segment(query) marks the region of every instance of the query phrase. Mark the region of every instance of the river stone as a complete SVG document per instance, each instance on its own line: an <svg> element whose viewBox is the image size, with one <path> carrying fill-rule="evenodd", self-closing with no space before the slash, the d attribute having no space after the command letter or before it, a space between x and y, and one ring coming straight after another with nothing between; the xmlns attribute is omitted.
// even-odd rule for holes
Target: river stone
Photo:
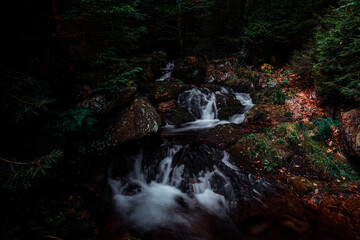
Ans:
<svg viewBox="0 0 360 240"><path fill-rule="evenodd" d="M176 107L177 104L175 100L169 100L171 101L163 102L159 103L156 107L156 110L161 113L168 113L173 112Z"/></svg>
<svg viewBox="0 0 360 240"><path fill-rule="evenodd" d="M341 119L346 147L349 153L354 153L360 157L360 108L358 108L341 114L342 119Z"/></svg>
<svg viewBox="0 0 360 240"><path fill-rule="evenodd" d="M215 63L211 63L207 65L206 70L206 77L205 82L211 84L219 84L228 86L239 92L250 92L254 90L254 86L251 80L246 78L240 77L238 77L242 75L237 72L236 72L229 67L222 64L215 65Z"/></svg>
<svg viewBox="0 0 360 240"><path fill-rule="evenodd" d="M184 91L190 89L191 89L191 85L185 84L183 82L173 78L171 78L165 80L161 82L156 82L152 90L154 98L153 101L156 103L164 102L173 100L177 100L179 94Z"/></svg>
<svg viewBox="0 0 360 240"><path fill-rule="evenodd" d="M145 97L136 97L132 103L125 108L121 109L106 121L100 129L102 129L98 135L98 139L92 145L92 150L98 151L104 153L111 148L119 145L127 141L139 139L143 137L157 132L161 124L161 119L156 110L151 104L149 100Z"/></svg>

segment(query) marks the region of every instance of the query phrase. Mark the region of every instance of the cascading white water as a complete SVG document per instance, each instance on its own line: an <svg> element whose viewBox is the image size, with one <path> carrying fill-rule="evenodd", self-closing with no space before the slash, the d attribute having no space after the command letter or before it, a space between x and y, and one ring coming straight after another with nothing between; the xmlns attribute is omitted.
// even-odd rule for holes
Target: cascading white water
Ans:
<svg viewBox="0 0 360 240"><path fill-rule="evenodd" d="M179 127L172 125L168 124L162 128L166 131L164 132L174 133L205 129L216 127L217 125L233 123L238 124L242 123L245 119L247 111L251 109L254 105L251 98L249 94L243 93L239 93L235 92L231 89L221 87L221 90L213 93L208 89L204 87L203 91L197 88L192 89L184 92L181 96L186 98L185 99L179 100L179 104L187 107L189 112L193 115L196 120L194 121L183 124ZM242 113L232 115L228 120L222 120L218 119L218 109L216 101L217 96L221 96L226 96L233 95L238 102L243 106Z"/></svg>
<svg viewBox="0 0 360 240"><path fill-rule="evenodd" d="M174 62L170 62L166 64L166 67L162 68L159 69L162 71L162 76L159 78L155 80L157 81L164 81L166 79L170 78L173 70L175 66Z"/></svg>
<svg viewBox="0 0 360 240"><path fill-rule="evenodd" d="M181 182L186 181L184 177L184 164L174 166L173 159L175 155L182 147L176 146L168 149L168 154L159 164L156 175L154 179L148 179L151 174L142 170L142 161L143 155L141 151L135 158L134 168L126 180L118 180L109 178L109 183L112 189L117 212L130 224L135 228L145 231L153 230L159 227L165 227L171 229L180 225L186 227L190 227L196 216L192 214L197 211L204 211L222 218L227 215L231 203L224 196L214 192L211 181L216 175L229 185L227 189L229 195L233 195L233 190L229 179L215 165L213 171L207 170L201 171L192 177L188 189L180 189ZM221 162L226 162L226 166L233 171L237 167L226 161L230 156L225 152Z"/></svg>
<svg viewBox="0 0 360 240"><path fill-rule="evenodd" d="M181 236L177 239L208 239L206 231L195 231L198 235L194 236L194 225L200 221L200 217L206 215L228 223L232 222L229 215L232 209L236 207L239 191L247 199L254 199L258 200L262 189L268 185L250 174L245 174L236 166L230 162L230 156L227 152L214 149L205 145L195 148L195 154L192 148L177 145L170 147L164 143L163 147L167 147L167 155L159 158L145 157L142 151L131 159L134 164L133 170L125 177L121 179L113 179L110 174L109 183L113 192L113 197L117 213L121 214L121 219L128 224L129 228L143 232L150 232L165 228L175 235L187 233L186 237ZM196 88L183 92L179 98L179 105L186 107L196 120L178 126L168 125L163 128L172 133L211 128L221 124L240 123L244 121L246 113L254 105L249 94L235 92L229 88L221 87L219 91L213 92L206 88L200 89ZM218 111L217 100L222 99L224 105L231 96L232 103L239 101L239 113L232 116L227 120L220 120ZM239 239L230 237L226 239ZM229 229L230 233L235 229Z"/></svg>

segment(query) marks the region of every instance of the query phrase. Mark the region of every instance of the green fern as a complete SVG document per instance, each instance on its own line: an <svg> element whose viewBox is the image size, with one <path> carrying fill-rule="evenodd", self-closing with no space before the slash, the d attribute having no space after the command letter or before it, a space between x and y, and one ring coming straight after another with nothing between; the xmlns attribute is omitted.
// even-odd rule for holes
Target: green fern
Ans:
<svg viewBox="0 0 360 240"><path fill-rule="evenodd" d="M59 150L54 150L50 153L42 157L33 159L34 160L23 162L5 159L7 158L0 157L0 163L4 166L1 166L2 176L7 178L2 185L2 187L10 190L15 191L21 189L27 189L31 187L34 181L35 181L42 176L45 176L58 160L60 158L63 156L63 151Z"/></svg>

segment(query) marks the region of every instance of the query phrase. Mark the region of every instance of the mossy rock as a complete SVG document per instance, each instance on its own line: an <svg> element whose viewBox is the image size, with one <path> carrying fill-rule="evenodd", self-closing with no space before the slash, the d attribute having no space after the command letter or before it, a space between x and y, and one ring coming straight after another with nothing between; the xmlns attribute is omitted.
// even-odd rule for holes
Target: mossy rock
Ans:
<svg viewBox="0 0 360 240"><path fill-rule="evenodd" d="M107 113L120 106L124 105L132 100L137 92L137 90L136 86L133 85L129 86L122 92L110 93L96 92L91 94L88 98L86 98L81 102L77 105L77 108L88 108L94 111L94 113L99 115Z"/></svg>
<svg viewBox="0 0 360 240"><path fill-rule="evenodd" d="M200 134L200 137L201 141L205 142L210 145L217 148L224 149L229 147L235 144L239 139L246 131L241 125L235 124L226 124L222 125L219 125L214 128L206 130L206 131Z"/></svg>
<svg viewBox="0 0 360 240"><path fill-rule="evenodd" d="M126 107L115 112L102 122L98 123L100 125L96 140L91 145L90 152L97 151L104 153L111 148L131 140L135 140L157 132L161 124L161 119L155 109L146 97L137 97L133 102Z"/></svg>
<svg viewBox="0 0 360 240"><path fill-rule="evenodd" d="M152 91L153 93L154 99L152 99L154 103L166 102L167 101L173 100L177 100L179 94L182 92L191 88L191 86L183 83L183 82L179 80L174 78L170 78L165 80L161 82L156 82Z"/></svg>
<svg viewBox="0 0 360 240"><path fill-rule="evenodd" d="M359 108L346 112L342 113L341 117L342 117L341 121L343 130L343 137L345 141L345 145L347 152L354 155L355 157L357 154L357 158L360 159L360 108Z"/></svg>
<svg viewBox="0 0 360 240"><path fill-rule="evenodd" d="M194 116L192 116L186 108L179 107L169 116L168 120L170 120L172 124L177 125L184 124L182 123L190 122L195 120Z"/></svg>
<svg viewBox="0 0 360 240"><path fill-rule="evenodd" d="M218 114L218 118L222 120L228 120L232 115L241 113L242 107L240 106L236 106L232 105L234 106L226 106L219 109Z"/></svg>
<svg viewBox="0 0 360 240"><path fill-rule="evenodd" d="M289 184L292 185L295 191L300 194L304 194L305 193L313 190L313 185L307 178L298 176L296 176L288 179Z"/></svg>
<svg viewBox="0 0 360 240"><path fill-rule="evenodd" d="M261 104L255 106L251 109L248 111L247 116L245 120L245 122L251 123L272 122L288 122L292 120L292 114L288 112L287 111L284 105L275 105L265 104Z"/></svg>

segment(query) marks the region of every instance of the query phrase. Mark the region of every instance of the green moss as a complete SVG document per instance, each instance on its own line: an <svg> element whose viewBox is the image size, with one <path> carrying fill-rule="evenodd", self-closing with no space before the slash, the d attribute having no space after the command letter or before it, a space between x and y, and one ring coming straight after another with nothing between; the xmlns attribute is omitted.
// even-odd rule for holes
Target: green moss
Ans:
<svg viewBox="0 0 360 240"><path fill-rule="evenodd" d="M223 120L229 119L232 115L237 114L238 114L241 109L239 106L226 106L219 109L218 115L219 119L225 119Z"/></svg>
<svg viewBox="0 0 360 240"><path fill-rule="evenodd" d="M172 113L169 119L175 124L182 124L188 122L194 121L195 119L188 111L187 109L183 108L179 108L174 112Z"/></svg>
<svg viewBox="0 0 360 240"><path fill-rule="evenodd" d="M336 180L360 180L355 171L348 162L340 161L336 159L336 153L344 151L340 145L335 147L329 147L326 141L314 137L320 130L318 125L304 124L301 122L288 122L277 125L259 133L249 134L241 138L239 142L244 149L247 149L250 161L255 162L260 162L264 171L274 171L287 166L291 161L296 160L296 164L300 163L300 171L311 172L315 175L329 179Z"/></svg>

